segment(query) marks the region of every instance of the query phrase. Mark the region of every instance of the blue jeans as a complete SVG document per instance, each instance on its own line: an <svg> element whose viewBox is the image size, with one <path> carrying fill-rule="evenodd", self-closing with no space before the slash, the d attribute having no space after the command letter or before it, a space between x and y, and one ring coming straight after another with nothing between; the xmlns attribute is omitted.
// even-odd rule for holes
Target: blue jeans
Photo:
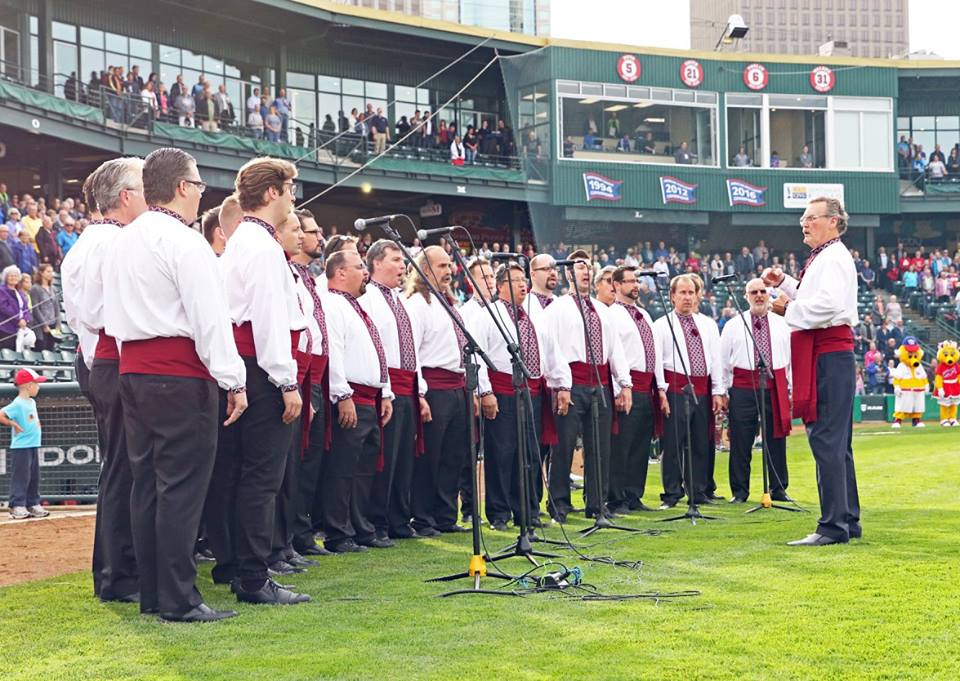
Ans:
<svg viewBox="0 0 960 681"><path fill-rule="evenodd" d="M477 152L475 150L465 146L465 162L468 164L475 164Z"/></svg>
<svg viewBox="0 0 960 681"><path fill-rule="evenodd" d="M39 465L38 448L13 448L6 450L11 470L9 504L10 508L18 506L33 506L40 503L39 489Z"/></svg>

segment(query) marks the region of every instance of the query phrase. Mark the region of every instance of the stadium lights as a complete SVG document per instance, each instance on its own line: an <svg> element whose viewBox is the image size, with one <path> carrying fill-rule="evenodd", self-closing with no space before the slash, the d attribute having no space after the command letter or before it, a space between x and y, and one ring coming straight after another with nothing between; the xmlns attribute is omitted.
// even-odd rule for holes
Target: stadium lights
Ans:
<svg viewBox="0 0 960 681"><path fill-rule="evenodd" d="M728 45L733 43L734 41L743 39L747 35L749 28L740 14L732 14L729 18L726 26L715 46L715 51L720 51L722 45Z"/></svg>

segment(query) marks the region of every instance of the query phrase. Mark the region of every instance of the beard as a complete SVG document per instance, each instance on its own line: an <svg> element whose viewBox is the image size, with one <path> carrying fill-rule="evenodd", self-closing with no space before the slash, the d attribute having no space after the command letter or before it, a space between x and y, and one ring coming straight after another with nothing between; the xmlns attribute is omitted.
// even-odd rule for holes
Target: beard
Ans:
<svg viewBox="0 0 960 681"><path fill-rule="evenodd" d="M634 301L638 300L640 296L640 292L638 287L637 289L635 289L631 292L627 294L627 297Z"/></svg>

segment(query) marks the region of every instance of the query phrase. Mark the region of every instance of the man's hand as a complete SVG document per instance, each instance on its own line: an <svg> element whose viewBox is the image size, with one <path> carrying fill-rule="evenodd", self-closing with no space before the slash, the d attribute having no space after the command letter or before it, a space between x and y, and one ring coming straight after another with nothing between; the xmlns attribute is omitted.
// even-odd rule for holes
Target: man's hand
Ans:
<svg viewBox="0 0 960 681"><path fill-rule="evenodd" d="M237 394L227 391L227 407L226 414L227 418L223 424L226 427L237 421L248 407L248 400L245 392Z"/></svg>
<svg viewBox="0 0 960 681"><path fill-rule="evenodd" d="M428 402L425 397L419 397L420 409L420 415L422 423L429 423L432 419L432 415L430 406Z"/></svg>
<svg viewBox="0 0 960 681"><path fill-rule="evenodd" d="M779 265L772 267L768 267L763 270L761 277L767 286L776 287L782 283L784 278L784 274L781 267Z"/></svg>
<svg viewBox="0 0 960 681"><path fill-rule="evenodd" d="M632 408L632 388L628 387L623 387L616 399L616 405L619 411L626 413L630 412Z"/></svg>
<svg viewBox="0 0 960 681"><path fill-rule="evenodd" d="M386 399L381 400L381 410L380 414L381 422L381 426L385 427L392 417L393 408L392 407L392 400Z"/></svg>
<svg viewBox="0 0 960 681"><path fill-rule="evenodd" d="M283 423L290 424L294 422L300 415L302 408L302 400L298 389L282 393L284 408L282 419Z"/></svg>
<svg viewBox="0 0 960 681"><path fill-rule="evenodd" d="M771 311L776 314L782 316L784 315L787 307L787 300L786 296L782 295L772 301L771 306Z"/></svg>
<svg viewBox="0 0 960 681"><path fill-rule="evenodd" d="M357 424L357 415L355 406L351 397L338 402L338 423L342 428L347 429L355 428Z"/></svg>
<svg viewBox="0 0 960 681"><path fill-rule="evenodd" d="M493 393L480 398L480 405L484 418L491 420L496 419L498 412L498 402L496 397Z"/></svg>
<svg viewBox="0 0 960 681"><path fill-rule="evenodd" d="M714 414L719 416L721 414L726 410L726 397L719 395L714 395L712 401Z"/></svg>
<svg viewBox="0 0 960 681"><path fill-rule="evenodd" d="M670 416L670 408L669 401L665 390L658 390L659 396L661 411L664 417L666 418Z"/></svg>
<svg viewBox="0 0 960 681"><path fill-rule="evenodd" d="M571 402L571 393L567 390L558 390L555 395L555 412L561 416L565 416L568 412Z"/></svg>

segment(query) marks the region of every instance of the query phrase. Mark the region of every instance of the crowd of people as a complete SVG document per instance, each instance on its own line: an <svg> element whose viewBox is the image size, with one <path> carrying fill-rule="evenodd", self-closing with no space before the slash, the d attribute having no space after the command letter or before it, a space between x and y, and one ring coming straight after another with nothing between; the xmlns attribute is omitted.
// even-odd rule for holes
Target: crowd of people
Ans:
<svg viewBox="0 0 960 681"><path fill-rule="evenodd" d="M928 155L922 144L914 143L913 138L906 135L901 135L897 144L898 166L901 176L908 178L918 184L925 182L938 183L951 180L960 175L960 143L954 145L945 156L940 144L935 144L933 150Z"/></svg>

